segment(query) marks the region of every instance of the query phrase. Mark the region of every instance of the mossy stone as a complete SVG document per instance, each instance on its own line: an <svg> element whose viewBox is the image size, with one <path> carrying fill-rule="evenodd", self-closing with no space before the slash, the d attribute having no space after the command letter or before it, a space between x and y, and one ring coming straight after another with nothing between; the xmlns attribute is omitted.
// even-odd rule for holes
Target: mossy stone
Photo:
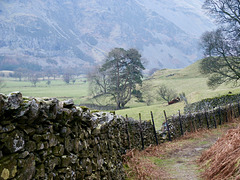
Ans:
<svg viewBox="0 0 240 180"><path fill-rule="evenodd" d="M56 146L58 142L56 136L54 134L50 134L48 139L49 143L49 147L51 147Z"/></svg>
<svg viewBox="0 0 240 180"><path fill-rule="evenodd" d="M30 152L33 152L36 148L36 143L33 141L28 141L26 144L25 149Z"/></svg>
<svg viewBox="0 0 240 180"><path fill-rule="evenodd" d="M61 159L61 167L68 167L71 163L71 157L69 156L62 156Z"/></svg>
<svg viewBox="0 0 240 180"><path fill-rule="evenodd" d="M73 143L70 137L66 137L65 140L64 144L65 148L66 151L70 153L73 149Z"/></svg>
<svg viewBox="0 0 240 180"><path fill-rule="evenodd" d="M80 108L84 111L82 112L86 112L89 108L85 106L80 106Z"/></svg>
<svg viewBox="0 0 240 180"><path fill-rule="evenodd" d="M46 159L45 166L48 167L47 170L47 172L52 172L55 168L55 167L60 165L61 164L61 160L60 157L56 157L52 156L47 160Z"/></svg>
<svg viewBox="0 0 240 180"><path fill-rule="evenodd" d="M9 124L0 128L0 133L5 133L13 131L16 127L12 124ZM2 121L1 124L3 125Z"/></svg>
<svg viewBox="0 0 240 180"><path fill-rule="evenodd" d="M23 150L25 145L24 134L21 132L17 130L12 132L11 132L8 136L5 142L4 141L4 146L7 148L8 152L12 153L17 152Z"/></svg>
<svg viewBox="0 0 240 180"><path fill-rule="evenodd" d="M29 154L29 152L28 151L24 151L24 152L19 154L18 158L22 159L26 158Z"/></svg>
<svg viewBox="0 0 240 180"><path fill-rule="evenodd" d="M64 153L64 146L61 144L58 145L53 147L53 154L56 156L62 156Z"/></svg>
<svg viewBox="0 0 240 180"><path fill-rule="evenodd" d="M40 164L36 166L36 173L35 178L37 179L44 178L45 174L45 168L44 164Z"/></svg>
<svg viewBox="0 0 240 180"><path fill-rule="evenodd" d="M21 172L17 177L17 179L22 180L31 180L34 176L36 171L36 167L35 164L36 166L35 158L33 154L30 154L28 158L23 161L23 169L22 167Z"/></svg>
<svg viewBox="0 0 240 180"><path fill-rule="evenodd" d="M0 161L0 180L1 178L3 179L7 179L14 178L16 176L17 170L17 154L13 154L13 155L3 157Z"/></svg>

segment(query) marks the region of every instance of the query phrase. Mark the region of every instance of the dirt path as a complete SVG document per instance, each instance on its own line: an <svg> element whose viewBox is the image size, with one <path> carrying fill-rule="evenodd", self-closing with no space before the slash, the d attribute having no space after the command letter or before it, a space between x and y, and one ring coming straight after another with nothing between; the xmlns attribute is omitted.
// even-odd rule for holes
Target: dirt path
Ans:
<svg viewBox="0 0 240 180"><path fill-rule="evenodd" d="M172 142L168 142L156 147L147 149L145 151L137 152L132 156L133 158L128 162L129 168L133 170L132 176L127 179L136 179L173 180L173 179L180 180L201 180L201 170L198 165L197 161L203 151L208 149L224 134L230 129L234 128L238 125L233 123L223 126L219 128L211 130L203 130L196 133L190 134ZM137 171L138 173L133 174Z"/></svg>
<svg viewBox="0 0 240 180"><path fill-rule="evenodd" d="M159 167L164 169L166 173L166 177L160 178L158 179L166 179L189 180L198 180L202 179L201 174L201 170L197 162L200 157L202 152L208 149L223 135L230 129L234 128L239 124L232 123L226 124L220 128L209 130L203 130L196 133L191 134L181 139L174 141L171 149L166 150L166 154L163 157L163 161L167 162L161 164Z"/></svg>
<svg viewBox="0 0 240 180"><path fill-rule="evenodd" d="M201 153L202 152L210 147L211 147L211 145L215 143L217 139L217 137L210 137L210 138L195 140L187 142L179 149L178 148L174 151L166 155L165 159L171 163L165 163L165 170L168 175L163 179L168 179L189 180L196 180L201 179L200 176L200 171L198 166L196 162L199 157L200 157Z"/></svg>

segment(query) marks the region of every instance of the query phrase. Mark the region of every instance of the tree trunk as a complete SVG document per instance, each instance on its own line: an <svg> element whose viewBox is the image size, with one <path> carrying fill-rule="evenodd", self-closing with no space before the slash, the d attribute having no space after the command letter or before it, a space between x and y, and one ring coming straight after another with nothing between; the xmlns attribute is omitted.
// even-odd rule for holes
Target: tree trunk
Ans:
<svg viewBox="0 0 240 180"><path fill-rule="evenodd" d="M121 105L120 102L117 102L117 110L121 109Z"/></svg>

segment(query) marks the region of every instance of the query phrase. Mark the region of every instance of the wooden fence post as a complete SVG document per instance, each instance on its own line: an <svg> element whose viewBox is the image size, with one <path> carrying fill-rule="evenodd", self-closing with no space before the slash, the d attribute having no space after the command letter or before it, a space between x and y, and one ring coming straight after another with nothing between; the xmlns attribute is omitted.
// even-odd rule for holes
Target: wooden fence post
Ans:
<svg viewBox="0 0 240 180"><path fill-rule="evenodd" d="M213 111L214 120L213 118L214 121L214 125L216 129L217 128L216 117L215 118L214 108Z"/></svg>
<svg viewBox="0 0 240 180"><path fill-rule="evenodd" d="M155 137L156 143L158 146L158 140L155 126L153 115L153 114L151 110L151 116L153 125L153 129Z"/></svg>
<svg viewBox="0 0 240 180"><path fill-rule="evenodd" d="M191 117L189 117L192 125L193 131L196 132L196 130L192 116L191 112L189 112L189 116Z"/></svg>
<svg viewBox="0 0 240 180"><path fill-rule="evenodd" d="M238 116L240 116L240 105L238 100Z"/></svg>
<svg viewBox="0 0 240 180"><path fill-rule="evenodd" d="M197 112L197 117L199 121L199 127L202 127L202 125L200 117L199 112Z"/></svg>
<svg viewBox="0 0 240 180"><path fill-rule="evenodd" d="M222 125L221 110L219 105L218 111L219 121L219 125Z"/></svg>
<svg viewBox="0 0 240 180"><path fill-rule="evenodd" d="M142 128L142 124L141 117L141 113L139 113L139 122L140 120L139 124L140 128L140 133L142 145L142 150L144 150L144 142Z"/></svg>
<svg viewBox="0 0 240 180"><path fill-rule="evenodd" d="M207 126L208 130L209 128L209 123L206 110L205 111L205 115Z"/></svg>
<svg viewBox="0 0 240 180"><path fill-rule="evenodd" d="M230 112L230 120L231 120L233 116L232 113L233 113L232 110L232 103L230 103L230 108L229 106Z"/></svg>
<svg viewBox="0 0 240 180"><path fill-rule="evenodd" d="M126 119L125 124L126 122L125 126L126 124L126 130L128 143L129 149L131 149L131 142L128 128L128 117L126 114Z"/></svg>
<svg viewBox="0 0 240 180"><path fill-rule="evenodd" d="M183 130L181 117L180 110L179 111L179 120L180 126L181 134L183 137Z"/></svg>
<svg viewBox="0 0 240 180"><path fill-rule="evenodd" d="M226 122L228 122L228 110L229 112L228 106L226 106Z"/></svg>
<svg viewBox="0 0 240 180"><path fill-rule="evenodd" d="M168 131L169 141L172 141L169 127L167 118L165 110L164 109L164 114L166 122L167 129Z"/></svg>

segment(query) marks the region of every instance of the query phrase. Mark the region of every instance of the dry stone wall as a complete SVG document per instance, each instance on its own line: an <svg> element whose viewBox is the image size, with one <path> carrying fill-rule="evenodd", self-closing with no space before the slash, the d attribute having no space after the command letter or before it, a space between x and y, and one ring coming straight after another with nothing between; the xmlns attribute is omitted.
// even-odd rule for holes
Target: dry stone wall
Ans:
<svg viewBox="0 0 240 180"><path fill-rule="evenodd" d="M227 122L232 118L234 118L239 117L240 113L240 107L239 103L232 103L234 104L229 104L224 106L220 106L208 111L201 111L193 113L189 113L182 115L177 115L170 117L168 117L168 122L170 129L171 136L174 138L182 136L183 131L183 135L186 132L193 132L200 128L205 128L207 129L214 128ZM181 123L182 124L182 133L181 131Z"/></svg>
<svg viewBox="0 0 240 180"><path fill-rule="evenodd" d="M150 121L143 121L140 125L139 121L129 118L126 119L120 116L109 113L99 112L91 113L89 109L84 107L76 107L71 99L61 102L54 98L46 99L31 98L23 97L19 91L8 95L0 94L0 180L13 179L21 180L40 179L87 179L91 180L98 179L125 179L122 162L122 155L129 149L135 148L142 149L142 141L145 147L151 144L156 144L153 127ZM240 108L238 103L214 109L212 111L195 113L185 115L169 117L168 122L170 129L170 134L172 138L176 138L182 135L180 121L181 119L183 133L193 131L199 128L212 128L227 121L231 116L239 116ZM158 142L162 143L167 140L169 136L166 124L164 123L161 131L157 131Z"/></svg>
<svg viewBox="0 0 240 180"><path fill-rule="evenodd" d="M207 110L212 110L214 108L221 106L225 106L227 105L235 102L235 103L240 101L240 94L229 94L225 95L218 97L204 99L198 102L193 103L186 106L185 105L184 112L186 113L191 112L195 112Z"/></svg>
<svg viewBox="0 0 240 180"><path fill-rule="evenodd" d="M122 162L122 155L130 148L141 148L140 127L139 122L131 119L126 121L123 117L108 113L99 112L91 113L88 108L82 107L76 107L71 100L61 102L54 98L50 99L26 98L19 91L8 95L0 94L0 180L11 179L25 180L32 179L119 179L125 179ZM145 146L156 143L154 142L153 128L150 122L144 122L140 125L143 130L143 138ZM159 138L162 136L158 133Z"/></svg>

